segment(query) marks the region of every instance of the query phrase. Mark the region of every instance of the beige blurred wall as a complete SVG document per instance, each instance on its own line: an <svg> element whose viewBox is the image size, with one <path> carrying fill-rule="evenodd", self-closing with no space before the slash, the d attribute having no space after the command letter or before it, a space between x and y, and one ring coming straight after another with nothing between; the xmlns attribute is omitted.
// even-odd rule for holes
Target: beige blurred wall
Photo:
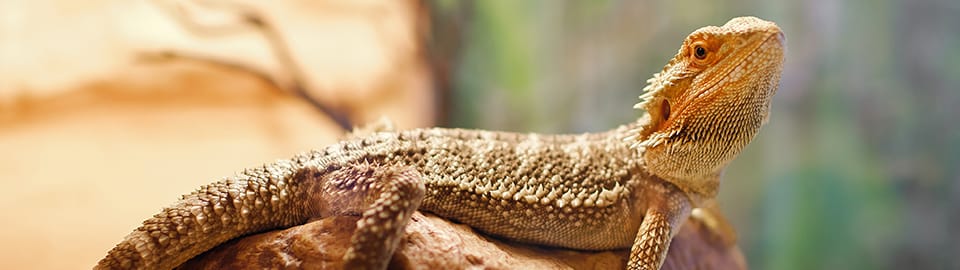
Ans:
<svg viewBox="0 0 960 270"><path fill-rule="evenodd" d="M91 267L117 242L144 220L185 193L246 167L256 166L332 142L342 131L311 106L249 73L201 61L177 60L143 60L140 53L173 50L244 65L278 78L286 76L261 37L251 32L201 38L183 30L156 2L141 1L5 1L0 4L0 182L8 195L0 197L0 221L5 229L0 232L0 269L67 269ZM351 114L359 123L387 115L402 128L432 125L435 117L433 79L422 55L421 38L426 25L423 7L416 1L347 1L343 2L281 1L267 5L247 2L279 27L304 71L312 95ZM209 21L216 22L226 15L206 10Z"/></svg>

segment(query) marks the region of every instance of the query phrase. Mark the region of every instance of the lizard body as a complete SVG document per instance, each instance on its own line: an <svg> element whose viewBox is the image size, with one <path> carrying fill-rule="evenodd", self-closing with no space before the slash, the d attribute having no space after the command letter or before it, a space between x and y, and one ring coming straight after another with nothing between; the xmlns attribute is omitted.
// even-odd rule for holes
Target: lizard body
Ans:
<svg viewBox="0 0 960 270"><path fill-rule="evenodd" d="M353 135L334 145L239 173L235 176L200 188L145 222L108 253L96 268L171 268L219 244L242 235L302 224L313 218L340 215L361 215L350 249L343 256L349 269L383 269L397 246L411 214L418 209L466 224L487 234L524 243L583 250L631 249L628 269L659 269L676 228L690 215L691 208L716 195L721 170L753 138L769 114L770 101L778 85L783 59L783 34L775 24L752 17L740 17L720 27L704 27L690 34L677 54L660 73L655 75L637 107L646 108L647 114L638 120L601 133L551 135L435 128Z"/></svg>

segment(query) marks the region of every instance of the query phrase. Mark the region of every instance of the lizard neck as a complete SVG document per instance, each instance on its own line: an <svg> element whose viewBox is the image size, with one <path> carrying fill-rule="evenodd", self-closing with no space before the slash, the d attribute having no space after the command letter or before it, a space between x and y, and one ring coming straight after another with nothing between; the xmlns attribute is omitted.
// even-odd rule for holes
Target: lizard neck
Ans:
<svg viewBox="0 0 960 270"><path fill-rule="evenodd" d="M631 146L635 149L633 158L639 160L641 164L641 168L647 173L674 185L686 194L694 206L701 205L702 202L717 197L722 169L709 174L692 177L678 177L658 174L651 170L650 165L646 162L658 162L645 159L644 155L648 148L646 145L638 144L635 143ZM647 113L637 120L619 127L611 132L619 134L622 139L629 142L636 142L636 138L644 136L644 130L650 127L651 115Z"/></svg>
<svg viewBox="0 0 960 270"><path fill-rule="evenodd" d="M717 173L694 179L663 179L675 185L685 193L695 207L702 205L702 203L717 196L718 192L721 172L717 172Z"/></svg>

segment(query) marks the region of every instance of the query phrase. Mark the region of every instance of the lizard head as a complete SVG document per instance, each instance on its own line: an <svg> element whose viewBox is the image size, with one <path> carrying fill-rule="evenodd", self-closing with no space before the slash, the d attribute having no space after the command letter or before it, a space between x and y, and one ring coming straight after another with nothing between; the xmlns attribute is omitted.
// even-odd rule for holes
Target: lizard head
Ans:
<svg viewBox="0 0 960 270"><path fill-rule="evenodd" d="M715 195L721 170L751 141L768 118L771 99L779 84L784 56L784 35L776 24L753 17L742 17L733 19L721 27L711 26L700 28L687 37L675 57L658 73L650 79L640 102L634 107L645 109L647 113L632 136L633 146L641 151L645 165L650 172L675 184L686 191L711 196Z"/></svg>

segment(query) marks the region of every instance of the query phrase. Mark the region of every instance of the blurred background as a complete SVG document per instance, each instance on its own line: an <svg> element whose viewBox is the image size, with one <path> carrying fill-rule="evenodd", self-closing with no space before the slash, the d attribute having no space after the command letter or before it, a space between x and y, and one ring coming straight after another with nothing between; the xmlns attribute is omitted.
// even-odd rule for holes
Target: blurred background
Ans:
<svg viewBox="0 0 960 270"><path fill-rule="evenodd" d="M769 124L724 174L720 203L739 233L739 241L752 269L960 269L960 237L954 230L960 227L960 72L960 2L952 0L804 1L418 1L142 1L6 0L0 3L0 182L7 194L1 197L0 268L66 269L90 267L141 221L198 186L240 170L331 143L344 132L341 124L362 124L386 115L401 128L439 126L556 133L598 132L635 119L642 112L630 109L650 75L659 71L689 33L704 25L721 25L734 16L752 15L777 22L787 35L787 61Z"/></svg>

